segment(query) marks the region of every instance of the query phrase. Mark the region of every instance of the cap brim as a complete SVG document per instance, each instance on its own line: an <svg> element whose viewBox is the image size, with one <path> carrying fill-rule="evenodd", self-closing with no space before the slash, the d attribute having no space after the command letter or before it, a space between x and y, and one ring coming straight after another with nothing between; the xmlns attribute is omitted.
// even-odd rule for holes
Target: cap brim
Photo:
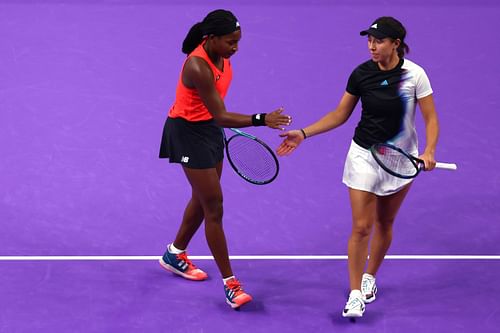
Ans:
<svg viewBox="0 0 500 333"><path fill-rule="evenodd" d="M389 37L380 31L376 29L370 28L371 29L364 30L360 32L361 37L362 36L371 35L375 37L375 38L382 39L387 37Z"/></svg>

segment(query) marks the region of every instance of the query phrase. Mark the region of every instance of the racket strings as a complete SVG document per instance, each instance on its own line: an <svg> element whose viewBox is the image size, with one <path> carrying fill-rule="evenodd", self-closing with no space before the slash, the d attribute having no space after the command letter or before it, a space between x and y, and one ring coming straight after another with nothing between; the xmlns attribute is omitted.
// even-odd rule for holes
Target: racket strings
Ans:
<svg viewBox="0 0 500 333"><path fill-rule="evenodd" d="M396 150L392 149L388 147L378 147L375 152L376 156L380 162L388 169L400 175L405 176L411 176L415 175L418 171L417 167L411 159L407 156Z"/></svg>
<svg viewBox="0 0 500 333"><path fill-rule="evenodd" d="M231 139L228 144L228 150L231 161L241 175L253 181L262 182L268 181L274 178L278 170L278 167L274 157L268 149L257 141L243 136L236 136Z"/></svg>

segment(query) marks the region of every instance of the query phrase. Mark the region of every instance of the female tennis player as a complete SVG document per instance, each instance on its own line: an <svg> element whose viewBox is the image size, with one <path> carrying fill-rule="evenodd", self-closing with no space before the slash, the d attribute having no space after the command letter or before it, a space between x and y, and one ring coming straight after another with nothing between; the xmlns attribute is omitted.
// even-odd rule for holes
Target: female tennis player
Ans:
<svg viewBox="0 0 500 333"><path fill-rule="evenodd" d="M359 99L361 99L362 109L361 119L356 128L345 163L343 181L348 186L352 212L352 231L348 244L348 266L351 293L342 313L343 317L361 317L365 310L365 304L375 301L377 291L375 276L392 241L392 227L397 213L411 185L411 180L398 178L390 175L380 168L371 155L369 148L376 143L390 143L418 156L417 134L415 128L415 112L417 103L424 118L426 133L426 147L420 158L425 162L425 170L432 170L436 164L434 156L439 132L438 120L433 100L431 86L427 76L422 68L403 56L410 50L405 42L406 29L399 21L391 17L380 17L373 22L369 29L359 32L363 36L368 35L368 48L372 58L356 67L349 78L346 90L337 107L315 123L300 130L293 130L283 133L284 140L277 150L279 155L287 155L294 151L304 139L333 129L345 123L352 113ZM368 243L370 243L369 259L367 263Z"/></svg>
<svg viewBox="0 0 500 333"><path fill-rule="evenodd" d="M187 256L186 248L204 219L206 239L223 278L226 301L232 308L237 308L252 300L251 296L243 291L241 284L234 276L230 265L227 246L222 224L223 210L223 196L220 182L224 145L221 127L267 126L274 129L282 129L291 122L291 117L282 114L282 108L267 114L244 115L227 111L223 102L232 78L232 71L229 58L237 52L241 34L240 24L231 12L224 10L211 11L201 22L195 24L190 30L183 43L182 51L188 56L183 65L176 92L176 99L170 110L164 127L160 150L160 158L169 158L170 163L180 163L192 189L192 196L187 205L181 224L174 241L168 245L166 251L160 260L161 265L172 272L190 280L203 280L207 278L207 274L192 263Z"/></svg>

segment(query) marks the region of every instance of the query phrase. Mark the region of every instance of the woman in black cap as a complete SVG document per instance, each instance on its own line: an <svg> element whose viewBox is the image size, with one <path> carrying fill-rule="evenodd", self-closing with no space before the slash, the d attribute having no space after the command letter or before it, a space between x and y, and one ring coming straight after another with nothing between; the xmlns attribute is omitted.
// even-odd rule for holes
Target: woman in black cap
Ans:
<svg viewBox="0 0 500 333"><path fill-rule="evenodd" d="M175 103L171 108L164 127L160 150L160 158L169 158L170 163L180 163L192 189L192 196L186 207L182 221L174 242L168 245L166 251L160 260L162 266L172 272L190 280L203 280L207 278L207 274L193 264L187 256L186 249L190 241L204 220L206 240L223 277L226 301L232 308L237 308L251 300L251 296L243 291L240 283L234 276L230 265L227 246L222 224L223 208L223 196L220 182L224 146L221 127L266 126L277 129L290 124L291 118L282 114L283 109L279 109L267 114L244 115L227 111L223 102L232 78L232 71L229 59L238 49L238 43L241 38L241 31L239 22L231 12L224 10L215 10L207 15L202 22L195 24L190 30L183 43L182 50L188 57L184 63L177 87Z"/></svg>
<svg viewBox="0 0 500 333"><path fill-rule="evenodd" d="M333 129L346 122L360 99L362 104L361 119L357 125L345 163L343 181L348 186L352 212L352 231L348 244L348 262L350 286L350 295L342 313L343 317L361 317L365 310L365 304L375 300L377 291L375 276L392 241L392 226L397 213L411 185L411 180L397 178L390 175L381 169L370 154L369 149L374 143L390 143L418 156L417 134L415 128L415 111L418 104L424 119L426 131L426 147L420 157L425 163L425 170L432 170L436 164L434 155L438 138L439 126L432 95L431 85L425 72L421 67L403 56L410 50L405 42L406 30L400 22L392 17L380 17L366 30L359 32L363 36L368 35L368 48L372 58L356 67L349 78L345 92L336 109L330 112L318 121L300 130L291 130L280 135L286 138L278 149L278 155L287 155L294 151L304 139Z"/></svg>

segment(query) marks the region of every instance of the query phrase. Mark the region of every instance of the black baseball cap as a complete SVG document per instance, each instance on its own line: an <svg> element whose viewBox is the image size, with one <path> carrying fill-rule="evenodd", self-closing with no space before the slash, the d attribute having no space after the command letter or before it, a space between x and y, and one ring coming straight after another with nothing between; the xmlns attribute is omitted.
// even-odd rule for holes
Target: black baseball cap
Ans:
<svg viewBox="0 0 500 333"><path fill-rule="evenodd" d="M380 18L373 22L369 29L364 30L360 32L360 36L371 35L378 39L382 39L388 37L395 39L403 40L405 36L404 36L399 32L390 26L387 21Z"/></svg>

